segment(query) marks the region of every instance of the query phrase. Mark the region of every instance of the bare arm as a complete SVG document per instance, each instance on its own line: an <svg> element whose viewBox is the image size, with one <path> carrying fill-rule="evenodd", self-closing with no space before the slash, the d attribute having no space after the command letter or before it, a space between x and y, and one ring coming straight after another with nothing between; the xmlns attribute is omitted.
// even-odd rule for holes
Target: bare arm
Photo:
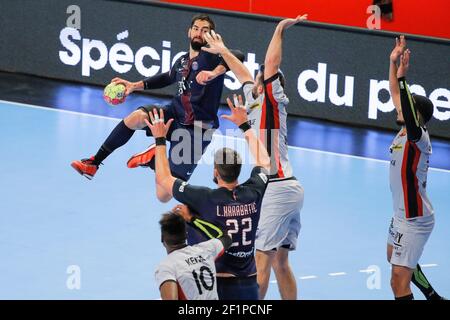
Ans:
<svg viewBox="0 0 450 320"><path fill-rule="evenodd" d="M227 70L225 66L221 64L219 64L214 70L210 71L202 71L197 74L196 79L197 82L202 85L206 85L209 82L221 75L227 72Z"/></svg>
<svg viewBox="0 0 450 320"><path fill-rule="evenodd" d="M172 176L167 156L166 146L164 142L164 144L158 145L158 139L165 138L172 122L173 122L173 119L169 119L165 125L164 120L164 113L161 108L158 116L158 112L155 108L152 112L149 113L151 123L145 119L146 124L150 129L154 137L157 141L155 160L156 183L160 185L166 192L172 196L172 189L176 178Z"/></svg>
<svg viewBox="0 0 450 320"><path fill-rule="evenodd" d="M169 280L171 281L165 281L160 287L160 291L161 299L164 300L178 300L178 291L177 284L175 281Z"/></svg>
<svg viewBox="0 0 450 320"><path fill-rule="evenodd" d="M267 150L262 142L257 137L252 128L248 128L244 134L246 140L249 146L250 152L255 159L257 166L261 166L267 170L270 170L270 158L268 154ZM242 96L239 95L237 99L236 94L234 97L234 105L228 97L227 99L227 103L231 111L231 115L222 115L222 118L226 119L231 121L240 127L247 123L248 119L247 115L247 111L243 103Z"/></svg>
<svg viewBox="0 0 450 320"><path fill-rule="evenodd" d="M253 78L249 71L245 66L225 45L220 35L211 30L211 34L208 33L204 36L210 47L202 47L202 50L212 53L216 54L220 54L230 69L235 75L240 83L242 84L246 82L253 82Z"/></svg>
<svg viewBox="0 0 450 320"><path fill-rule="evenodd" d="M280 22L277 26L275 30L269 45L266 53L265 60L264 79L267 79L277 73L281 64L282 54L282 41L284 30L297 23L303 21L307 19L307 14L298 16L294 19L285 19Z"/></svg>
<svg viewBox="0 0 450 320"><path fill-rule="evenodd" d="M389 83L390 93L395 107L398 112L401 108L399 84L397 76L397 71L398 69L397 65L397 61L404 52L406 48L406 43L405 38L403 35L399 37L401 38L396 38L396 44L390 56L389 79Z"/></svg>

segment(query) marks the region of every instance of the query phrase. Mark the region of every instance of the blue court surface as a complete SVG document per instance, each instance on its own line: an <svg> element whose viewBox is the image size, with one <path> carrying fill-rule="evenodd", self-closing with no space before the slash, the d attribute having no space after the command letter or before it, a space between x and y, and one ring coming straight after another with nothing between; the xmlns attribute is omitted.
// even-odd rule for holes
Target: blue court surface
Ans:
<svg viewBox="0 0 450 320"><path fill-rule="evenodd" d="M71 161L93 155L119 120L114 118L2 101L0 105L0 152L3 163L0 169L0 299L159 299L159 292L154 280L154 270L157 264L166 254L161 242L158 222L160 214L171 209L175 202L161 204L156 200L153 171L142 169L129 169L125 166L129 156L147 147L153 140L141 132L136 133L129 143L110 156L91 182L75 172L70 166ZM297 147L291 147L290 158L296 175L305 189L305 203L301 212L302 226L298 249L291 256L292 267L297 278L300 299L392 299L390 284L390 267L385 258L387 232L392 210L388 176L389 165L386 161ZM445 296L450 296L450 245L449 241L450 219L450 170L430 168L428 179L428 194L435 208L436 224L421 260L424 272L437 291ZM191 183L212 186L211 152L224 144L236 145L239 150L246 150L243 140L216 135L205 156L191 179ZM277 286L272 275L267 299L279 299ZM247 178L251 167L247 164L241 174L241 182ZM72 286L75 274L81 287ZM415 298L422 299L420 292L414 288Z"/></svg>

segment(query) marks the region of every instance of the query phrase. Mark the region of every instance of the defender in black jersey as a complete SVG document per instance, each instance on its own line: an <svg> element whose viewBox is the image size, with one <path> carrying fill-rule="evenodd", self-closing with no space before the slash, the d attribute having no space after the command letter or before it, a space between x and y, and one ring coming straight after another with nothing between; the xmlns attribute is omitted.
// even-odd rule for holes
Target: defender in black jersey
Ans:
<svg viewBox="0 0 450 320"><path fill-rule="evenodd" d="M241 159L237 152L228 148L223 148L217 151L215 156L214 177L217 181L219 188L215 189L190 185L185 181L176 178L171 174L166 154L165 137L169 130L170 120L165 124L162 109L158 115L156 110L149 115L153 123L147 123L156 141L156 182L177 200L189 207L193 214L211 222L229 234L232 238L233 244L216 263L219 299L258 299L258 287L256 277L256 268L254 256L256 231L259 219L262 199L268 182L267 170L270 166L270 160L267 151L248 124L247 113L242 103L243 98L239 97L239 105L234 106L228 98L227 101L232 113L223 117L230 120L239 126L243 131L251 152L256 161L256 166L252 171L250 179L241 184L237 181L241 167ZM206 240L204 233L191 226L188 230L188 243L193 244ZM203 231L204 227L200 224L195 227Z"/></svg>
<svg viewBox="0 0 450 320"><path fill-rule="evenodd" d="M188 180L195 168L210 140L202 138L206 130L218 128L219 123L217 114L223 87L224 75L228 68L221 57L201 50L206 43L203 37L205 33L215 29L215 25L212 19L207 15L201 14L193 17L189 31L190 47L189 52L180 57L174 64L170 71L136 82L131 82L118 78L114 78L111 82L125 84L127 95L137 90L145 90L162 88L176 83L176 91L170 104L164 107L165 115L175 120L168 134L168 139L172 141L172 133L176 130L180 129L185 131L182 139L178 141L179 136L173 138L177 141L171 143L171 152L180 143L185 143L185 138L190 140L192 152L182 164L170 162L170 167L174 176ZM72 162L72 167L87 178L92 179L102 161L118 148L127 143L136 130L144 129L150 137L151 133L146 126L144 119L149 119L148 113L155 108L162 108L152 105L140 107L118 124L105 141L94 157ZM155 153L154 144L146 150L131 157L127 164L131 168L142 166L154 167L152 160ZM194 148L194 141L193 137L196 130L200 133L196 140L201 139L201 148ZM167 202L171 198L160 190L157 197L162 201ZM243 54L237 51L233 52L243 60Z"/></svg>

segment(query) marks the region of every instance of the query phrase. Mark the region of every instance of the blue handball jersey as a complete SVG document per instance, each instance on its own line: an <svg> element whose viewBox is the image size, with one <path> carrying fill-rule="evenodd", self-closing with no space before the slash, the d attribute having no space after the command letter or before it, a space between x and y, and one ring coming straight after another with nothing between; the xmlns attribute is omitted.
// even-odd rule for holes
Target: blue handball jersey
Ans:
<svg viewBox="0 0 450 320"><path fill-rule="evenodd" d="M176 120L180 123L186 125L192 125L196 121L202 121L210 126L210 128L217 128L219 125L217 114L223 89L225 75L223 74L217 77L205 85L200 85L196 80L197 74L202 71L213 71L220 63L227 68L226 64L219 55L212 54L205 51L200 51L196 57L189 59L189 54L187 53L179 58L174 64L169 72L164 73L148 78L144 80L144 89L155 89L164 87L176 83L176 91L171 103Z"/></svg>
<svg viewBox="0 0 450 320"><path fill-rule="evenodd" d="M224 188L212 189L205 187L193 186L182 180L177 179L173 188L173 195L176 200L187 205L192 210L193 214L216 225L229 234L232 239L232 245L216 263L217 273L231 273L238 277L246 277L256 273L256 268L254 256L256 231L260 217L261 203L266 189L268 178L268 172L261 167L255 167L252 171L251 176L245 183L238 185L235 189L231 190ZM188 230L188 244L192 245L209 239L204 233L189 225Z"/></svg>

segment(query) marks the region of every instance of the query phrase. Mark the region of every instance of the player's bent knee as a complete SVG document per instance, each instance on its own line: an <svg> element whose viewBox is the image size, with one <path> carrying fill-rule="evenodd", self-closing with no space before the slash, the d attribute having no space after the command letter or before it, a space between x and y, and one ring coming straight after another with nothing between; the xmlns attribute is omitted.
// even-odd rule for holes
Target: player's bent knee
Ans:
<svg viewBox="0 0 450 320"><path fill-rule="evenodd" d="M145 119L149 120L148 118L148 114L144 111L140 109L138 109L133 112L124 119L125 125L131 129L136 130L144 128L146 126Z"/></svg>

